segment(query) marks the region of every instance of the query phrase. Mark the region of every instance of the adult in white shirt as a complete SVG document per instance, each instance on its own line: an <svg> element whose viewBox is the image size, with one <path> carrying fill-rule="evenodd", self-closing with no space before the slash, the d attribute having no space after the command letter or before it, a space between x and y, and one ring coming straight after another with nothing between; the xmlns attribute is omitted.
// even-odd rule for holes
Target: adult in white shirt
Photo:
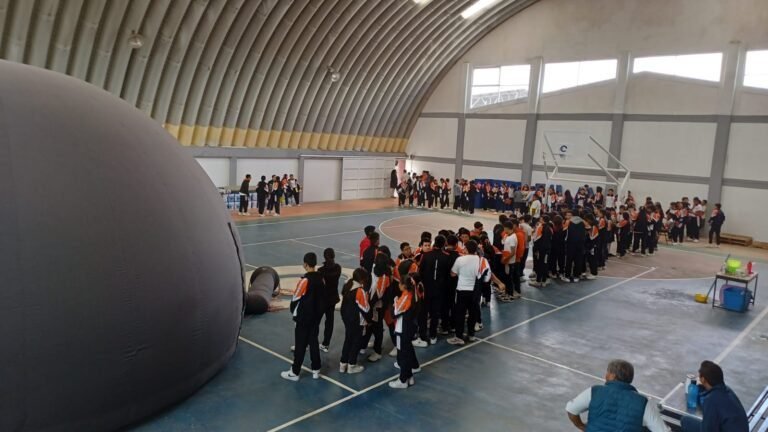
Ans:
<svg viewBox="0 0 768 432"><path fill-rule="evenodd" d="M609 189L607 194L605 197L605 208L608 209L615 209L616 197L613 189Z"/></svg>
<svg viewBox="0 0 768 432"><path fill-rule="evenodd" d="M491 277L490 265L486 259L477 255L478 245L474 240L469 240L465 245L467 254L456 259L451 269L451 275L457 277L456 300L453 313L455 329L455 336L447 340L448 344L459 345L464 345L464 325L468 311L467 333L469 342L477 340L474 336L475 324L478 320L479 305L475 306L475 296L476 282L481 280L487 283Z"/></svg>
<svg viewBox="0 0 768 432"><path fill-rule="evenodd" d="M541 209L542 205L540 200L537 196L530 205L530 213L534 221L539 221L538 220L541 216Z"/></svg>
<svg viewBox="0 0 768 432"><path fill-rule="evenodd" d="M653 432L669 432L670 430L662 419L656 404L651 402L631 385L634 375L633 365L624 360L613 360L608 365L605 377L606 383L602 385L594 386L584 391L575 398L567 403L566 410L570 420L576 428L586 432L589 426L590 431L613 430L640 430L643 426ZM580 415L588 410L588 423L583 423Z"/></svg>

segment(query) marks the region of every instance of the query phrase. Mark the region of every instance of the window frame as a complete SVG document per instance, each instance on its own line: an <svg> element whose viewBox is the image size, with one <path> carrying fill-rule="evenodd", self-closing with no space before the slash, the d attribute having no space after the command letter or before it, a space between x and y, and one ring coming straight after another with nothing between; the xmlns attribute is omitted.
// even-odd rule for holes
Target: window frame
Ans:
<svg viewBox="0 0 768 432"><path fill-rule="evenodd" d="M689 84L693 83L695 84L713 87L722 87L724 81L726 58L726 52L722 51L708 51L710 52L666 53L651 53L639 55L632 54L629 75L632 77L637 76L641 77L643 76ZM693 55L704 55L707 54L721 54L720 66L719 81L715 81L678 75L668 74L652 71L645 71L635 72L635 64L638 59L657 57L677 57Z"/></svg>
<svg viewBox="0 0 768 432"><path fill-rule="evenodd" d="M530 94L530 76L532 67L532 63L503 64L477 65L468 64L465 88L465 111L471 113L486 110L494 107L498 107L516 105L528 102ZM475 69L484 69L499 68L499 84L495 87L504 87L501 83L501 68L512 66L529 66L527 88L528 94L524 97L476 107L472 107L472 94L474 75ZM478 87L494 87L491 85L478 85ZM501 92L496 92L497 95Z"/></svg>

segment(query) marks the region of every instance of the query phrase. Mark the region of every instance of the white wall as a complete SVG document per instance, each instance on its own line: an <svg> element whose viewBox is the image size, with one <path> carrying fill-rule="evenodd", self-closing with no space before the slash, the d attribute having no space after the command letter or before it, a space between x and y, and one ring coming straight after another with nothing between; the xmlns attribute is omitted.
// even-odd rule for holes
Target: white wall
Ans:
<svg viewBox="0 0 768 432"><path fill-rule="evenodd" d="M342 159L306 159L304 162L304 178L300 180L303 187L301 198L306 202L332 201L341 199L341 191Z"/></svg>
<svg viewBox="0 0 768 432"><path fill-rule="evenodd" d="M409 140L406 152L411 155L419 156L446 157L455 157L457 131L458 127L458 119L450 118L419 118Z"/></svg>
<svg viewBox="0 0 768 432"><path fill-rule="evenodd" d="M709 177L715 138L716 123L649 122L633 122L629 121L624 123L621 159L631 170L641 172L664 173Z"/></svg>
<svg viewBox="0 0 768 432"><path fill-rule="evenodd" d="M432 176L436 178L447 178L454 179L455 169L455 165L453 164L439 163L414 160L410 161L406 161L406 170L409 172L415 172L419 174L423 171L429 171Z"/></svg>
<svg viewBox="0 0 768 432"><path fill-rule="evenodd" d="M656 74L642 73L633 75L628 83L625 112L632 114L638 113L643 114L653 113L668 114L712 114L717 112L718 94L720 83L697 82ZM725 48L717 45L714 50L721 50Z"/></svg>
<svg viewBox="0 0 768 432"><path fill-rule="evenodd" d="M539 111L542 113L609 113L613 111L613 106L616 88L616 80L598 83L586 86L560 90L555 92L543 94L540 99L540 106Z"/></svg>
<svg viewBox="0 0 768 432"><path fill-rule="evenodd" d="M501 180L516 181L520 181L521 175L521 171L516 169L509 169L490 167L484 167L463 165L462 177L470 180L478 178L487 178Z"/></svg>
<svg viewBox="0 0 768 432"><path fill-rule="evenodd" d="M734 179L761 180L768 181L768 170L766 170L766 161L768 161L768 124L733 123L731 127L730 141L726 159L725 178Z"/></svg>
<svg viewBox="0 0 768 432"><path fill-rule="evenodd" d="M651 196L655 202L660 202L665 210L668 208L668 204L672 201L678 201L685 196L692 200L695 196L705 200L708 193L708 186L700 184L691 184L672 182L641 180L635 179L630 179L627 191L631 191L636 200L643 202L647 196Z"/></svg>
<svg viewBox="0 0 768 432"><path fill-rule="evenodd" d="M546 151L548 158L548 163L551 163L551 159L544 135L547 132L573 132L575 139L582 141L588 138L586 134L590 135L608 150L610 144L611 126L611 122L607 121L566 121L544 120L538 122L536 141L533 163L539 165L543 164L542 154ZM591 145L588 151L599 161L605 166L608 160L607 154L603 152L596 146ZM582 163L578 165L592 167L592 165L586 165ZM568 163L567 159L564 163Z"/></svg>
<svg viewBox="0 0 768 432"><path fill-rule="evenodd" d="M466 121L463 159L468 160L491 161L514 163L522 163L522 153L524 144L526 121L522 120L470 119Z"/></svg>
<svg viewBox="0 0 768 432"><path fill-rule="evenodd" d="M273 175L277 175L282 178L283 174L298 174L298 159L237 159L237 170L236 168L238 183L247 174L251 174L257 182L263 174L268 179Z"/></svg>
<svg viewBox="0 0 768 432"><path fill-rule="evenodd" d="M194 158L208 175L211 180L216 187L220 187L235 186L229 184L230 159L226 158Z"/></svg>
<svg viewBox="0 0 768 432"><path fill-rule="evenodd" d="M722 203L726 218L722 231L729 233L750 236L755 240L764 242L768 242L768 225L761 216L765 209L765 203L768 202L768 190L752 189L732 187L724 187L722 195Z"/></svg>

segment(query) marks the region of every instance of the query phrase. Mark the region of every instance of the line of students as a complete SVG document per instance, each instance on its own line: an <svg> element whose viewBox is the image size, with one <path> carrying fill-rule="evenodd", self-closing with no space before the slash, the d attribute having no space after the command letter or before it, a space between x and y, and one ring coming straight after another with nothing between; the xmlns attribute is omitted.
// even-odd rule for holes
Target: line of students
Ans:
<svg viewBox="0 0 768 432"><path fill-rule="evenodd" d="M258 213L260 217L265 217L265 211L267 215L280 216L280 208L282 203L290 207L293 205L300 206L300 200L301 186L293 174L284 174L282 179L276 175L272 175L271 179L267 181L266 176L261 176L255 190ZM241 184L239 191L239 195L240 201L238 211L238 215L245 216L250 216L249 208L251 175L247 173Z"/></svg>

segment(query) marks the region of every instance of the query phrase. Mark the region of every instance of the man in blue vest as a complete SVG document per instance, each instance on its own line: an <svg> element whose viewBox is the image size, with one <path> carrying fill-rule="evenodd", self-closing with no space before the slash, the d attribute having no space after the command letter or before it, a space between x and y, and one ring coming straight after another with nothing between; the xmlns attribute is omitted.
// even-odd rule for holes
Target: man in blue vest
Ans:
<svg viewBox="0 0 768 432"><path fill-rule="evenodd" d="M643 432L645 427L652 432L669 432L669 428L665 425L655 404L649 402L645 396L640 395L631 384L634 377L634 370L632 364L624 360L617 360L609 362L605 376L606 384L594 386L584 391L566 405L566 411L571 422L580 430L590 432ZM588 420L586 424L582 421L580 415L588 410Z"/></svg>
<svg viewBox="0 0 768 432"><path fill-rule="evenodd" d="M703 420L690 416L682 417L682 432L749 432L749 426L744 408L737 396L724 382L724 375L722 369L712 361L703 361L699 369L699 381L705 392L701 394L702 401Z"/></svg>

